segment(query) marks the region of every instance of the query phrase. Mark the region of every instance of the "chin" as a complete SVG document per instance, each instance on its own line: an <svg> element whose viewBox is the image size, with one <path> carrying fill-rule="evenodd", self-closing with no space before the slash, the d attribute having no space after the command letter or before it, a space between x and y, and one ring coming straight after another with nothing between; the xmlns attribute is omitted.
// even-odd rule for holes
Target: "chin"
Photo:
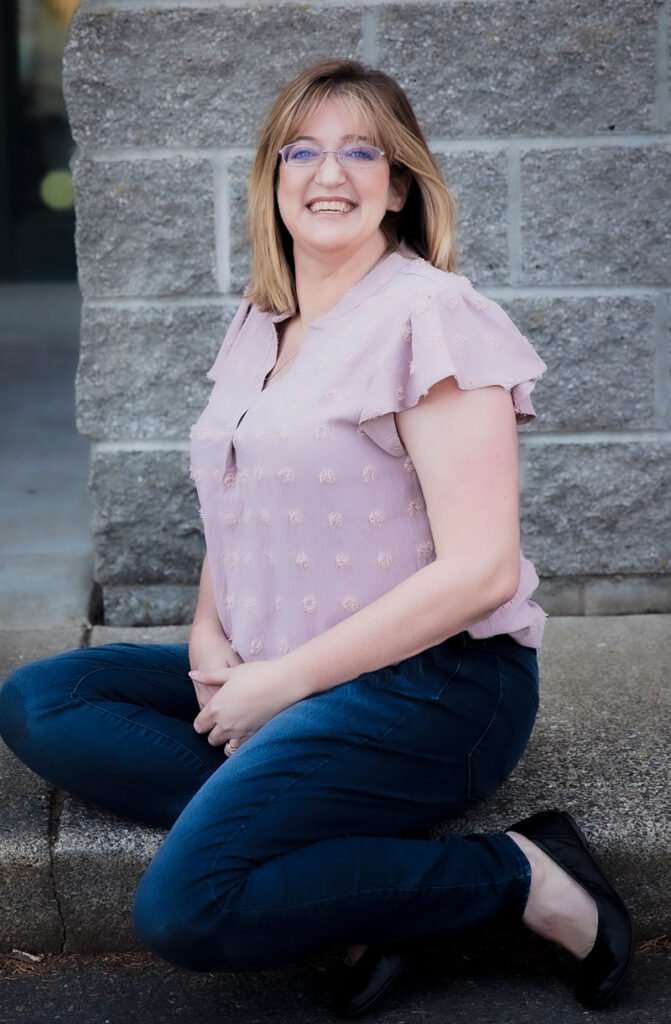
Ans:
<svg viewBox="0 0 671 1024"><path fill-rule="evenodd" d="M352 238L320 237L309 240L309 247L313 249L325 252L334 252L340 250L358 249L364 244L357 241L359 240Z"/></svg>

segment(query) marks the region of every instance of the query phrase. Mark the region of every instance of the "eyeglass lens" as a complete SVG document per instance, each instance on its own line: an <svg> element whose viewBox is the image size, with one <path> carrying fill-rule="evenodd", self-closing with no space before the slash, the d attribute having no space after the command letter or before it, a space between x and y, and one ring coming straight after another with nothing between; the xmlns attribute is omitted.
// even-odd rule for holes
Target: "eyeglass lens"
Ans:
<svg viewBox="0 0 671 1024"><path fill-rule="evenodd" d="M318 146L305 143L296 143L283 147L282 154L286 163L292 165L309 165L321 162L325 153L330 151L325 150ZM383 154L378 148L367 144L358 143L342 147L336 151L336 155L339 162L359 166L379 160Z"/></svg>

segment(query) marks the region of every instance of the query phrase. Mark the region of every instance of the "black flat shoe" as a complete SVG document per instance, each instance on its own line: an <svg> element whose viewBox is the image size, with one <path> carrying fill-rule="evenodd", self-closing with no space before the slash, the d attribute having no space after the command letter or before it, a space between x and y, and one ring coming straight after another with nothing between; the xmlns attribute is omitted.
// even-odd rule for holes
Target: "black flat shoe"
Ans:
<svg viewBox="0 0 671 1024"><path fill-rule="evenodd" d="M595 943L587 957L581 961L576 986L576 998L589 1009L599 1009L617 992L629 971L633 956L633 925L626 907L591 855L586 839L571 816L567 812L543 811L511 826L508 830L525 836L539 847L594 898L598 912L598 925Z"/></svg>
<svg viewBox="0 0 671 1024"><path fill-rule="evenodd" d="M407 966L407 956L399 950L386 949L376 946L370 946L357 961L354 965L345 969L339 981L338 989L334 995L334 1008L339 1016L350 1018L360 1017L380 1001L402 974Z"/></svg>

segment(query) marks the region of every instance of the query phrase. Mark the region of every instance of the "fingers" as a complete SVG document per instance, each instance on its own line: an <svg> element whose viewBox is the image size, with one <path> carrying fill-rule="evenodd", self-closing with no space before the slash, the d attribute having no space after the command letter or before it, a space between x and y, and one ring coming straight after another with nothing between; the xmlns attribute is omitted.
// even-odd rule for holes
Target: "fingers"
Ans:
<svg viewBox="0 0 671 1024"><path fill-rule="evenodd" d="M194 683L194 687L200 710L202 710L209 702L218 691L219 693L220 685L207 685L198 683Z"/></svg>
<svg viewBox="0 0 671 1024"><path fill-rule="evenodd" d="M217 709L212 707L212 700L202 708L194 720L193 725L196 732L200 734L208 733L208 744L215 746L219 746L223 744L231 738L231 728L223 729L221 724L217 722Z"/></svg>
<svg viewBox="0 0 671 1024"><path fill-rule="evenodd" d="M192 670L188 673L189 676L194 683L200 683L206 685L222 685L226 679L225 670L219 669L214 671Z"/></svg>
<svg viewBox="0 0 671 1024"><path fill-rule="evenodd" d="M193 725L196 732L200 734L205 733L209 733L215 724L214 714L209 709L209 702L201 710L194 720Z"/></svg>
<svg viewBox="0 0 671 1024"><path fill-rule="evenodd" d="M220 725L216 724L209 731L207 738L208 743L212 746L218 747L223 745L225 755L230 756L236 752L248 737L231 737ZM206 730L198 730L203 733Z"/></svg>

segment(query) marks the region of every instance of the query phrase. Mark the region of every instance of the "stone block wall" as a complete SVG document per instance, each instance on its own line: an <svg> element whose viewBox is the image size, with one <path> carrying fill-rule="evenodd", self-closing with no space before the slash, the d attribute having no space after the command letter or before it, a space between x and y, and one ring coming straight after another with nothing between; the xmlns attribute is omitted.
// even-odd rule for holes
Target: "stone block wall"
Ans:
<svg viewBox="0 0 671 1024"><path fill-rule="evenodd" d="M208 396L206 375L248 277L248 254L242 231L246 180L261 119L280 87L308 62L332 55L353 56L394 75L406 90L459 203L460 271L506 308L550 366L535 395L539 422L521 431L524 548L542 578L539 598L550 613L585 614L671 610L670 388L669 327L671 319L671 101L669 95L670 0L423 0L416 2L313 0L299 5L278 0L84 0L71 23L64 65L65 94L77 151L74 163L79 279L83 297L81 356L77 385L79 430L91 440L96 578L102 587L106 621L115 625L186 621L191 614L203 545L196 499L188 474L188 430Z"/></svg>

